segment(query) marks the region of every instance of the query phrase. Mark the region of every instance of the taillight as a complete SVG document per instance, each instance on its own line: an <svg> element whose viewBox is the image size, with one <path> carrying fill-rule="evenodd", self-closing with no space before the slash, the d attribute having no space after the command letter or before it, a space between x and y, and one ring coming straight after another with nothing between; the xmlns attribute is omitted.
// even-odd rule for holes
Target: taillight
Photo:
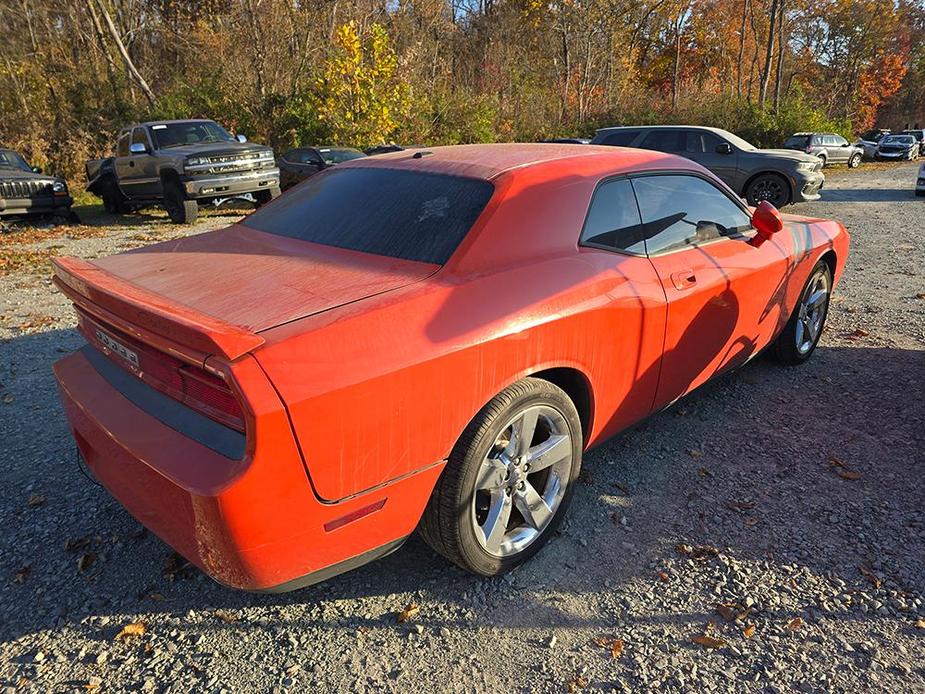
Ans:
<svg viewBox="0 0 925 694"><path fill-rule="evenodd" d="M95 347L115 363L138 377L150 386L212 419L241 432L245 431L244 415L239 401L229 384L222 378L197 366L191 365L124 334L108 326L104 326L78 309L80 331Z"/></svg>

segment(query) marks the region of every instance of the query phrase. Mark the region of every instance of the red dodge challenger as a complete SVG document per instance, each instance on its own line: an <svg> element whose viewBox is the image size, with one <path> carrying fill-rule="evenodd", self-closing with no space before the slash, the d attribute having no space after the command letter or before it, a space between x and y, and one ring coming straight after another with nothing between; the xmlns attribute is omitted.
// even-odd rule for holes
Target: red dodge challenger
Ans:
<svg viewBox="0 0 925 694"><path fill-rule="evenodd" d="M98 480L139 520L206 573L228 586L257 591L293 590L362 564L396 549L416 528L434 549L462 567L484 576L506 573L535 554L554 532L566 511L585 451L767 348L783 364L799 364L810 357L822 331L831 292L844 267L850 238L839 222L781 215L766 202L753 211L707 170L686 159L651 151L577 145L499 144L411 150L351 161L316 176L228 228L91 261L63 257L55 262L55 285L73 302L87 346L54 365L64 407L82 457Z"/></svg>

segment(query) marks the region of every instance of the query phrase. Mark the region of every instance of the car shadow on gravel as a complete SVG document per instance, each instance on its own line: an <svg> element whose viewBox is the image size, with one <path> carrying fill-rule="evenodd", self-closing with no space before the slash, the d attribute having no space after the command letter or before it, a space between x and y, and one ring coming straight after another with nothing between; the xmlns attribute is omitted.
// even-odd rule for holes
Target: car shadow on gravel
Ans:
<svg viewBox="0 0 925 694"><path fill-rule="evenodd" d="M760 357L588 453L566 524L547 548L509 578L481 579L449 565L416 537L391 556L313 587L282 595L256 595L226 589L171 557L172 552L81 472L53 384L51 363L82 343L75 331L57 330L0 342L0 398L13 397L0 407L6 444L3 457L2 585L0 589L0 638L6 640L51 627L71 627L90 639L111 640L120 624L131 619L181 621L177 627L200 633L214 629L295 629L309 625L349 630L396 624L395 613L411 601L422 604L422 620L435 627L513 629L563 627L603 629L619 624L686 626L707 620L713 604L694 600L685 611L666 611L657 594L665 571L664 589L682 585L694 565L675 549L679 543L717 548L720 562L729 557L758 566L789 564L818 576L837 575L862 589L866 582L857 565L873 564L886 580L917 594L925 592L922 502L925 492L920 452L925 446L922 398L902 395L925 392L925 352L886 348L820 347L809 364L785 370ZM637 596L631 605L620 602L623 594ZM237 615L232 625L217 610ZM445 605L429 614L427 605Z"/></svg>
<svg viewBox="0 0 925 694"><path fill-rule="evenodd" d="M817 203L841 203L850 202L857 203L913 201L917 199L914 188L915 178L913 177L908 188L899 189L883 188L850 188L826 190L821 198Z"/></svg>

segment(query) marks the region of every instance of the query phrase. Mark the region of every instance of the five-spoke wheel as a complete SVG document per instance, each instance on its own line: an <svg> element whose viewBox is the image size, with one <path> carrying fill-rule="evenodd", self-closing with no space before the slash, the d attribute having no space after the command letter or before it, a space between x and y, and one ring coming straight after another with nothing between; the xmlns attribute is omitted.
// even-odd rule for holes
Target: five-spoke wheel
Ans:
<svg viewBox="0 0 925 694"><path fill-rule="evenodd" d="M795 309L783 330L774 343L774 353L778 360L786 364L798 364L808 360L818 343L825 323L832 286L832 274L826 261L819 261L811 272Z"/></svg>

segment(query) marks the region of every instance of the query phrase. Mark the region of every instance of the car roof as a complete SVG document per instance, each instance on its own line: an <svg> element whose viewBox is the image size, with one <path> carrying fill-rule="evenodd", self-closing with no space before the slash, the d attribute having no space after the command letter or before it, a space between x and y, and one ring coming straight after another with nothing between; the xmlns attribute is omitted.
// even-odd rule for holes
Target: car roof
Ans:
<svg viewBox="0 0 925 694"><path fill-rule="evenodd" d="M641 125L619 126L611 126L598 129L597 133L622 130L640 130L644 129L649 130L672 129L695 129L708 131L719 134L725 133L730 131L719 128L709 126L685 124L663 124L661 125Z"/></svg>
<svg viewBox="0 0 925 694"><path fill-rule="evenodd" d="M129 126L123 129L130 129L136 127L156 125L167 125L183 123L200 122L215 122L214 120L202 118L191 118L187 119L159 120L139 123Z"/></svg>
<svg viewBox="0 0 925 694"><path fill-rule="evenodd" d="M564 164L570 163L583 170L589 175L597 175L594 171L619 173L639 169L652 169L655 162L665 169L679 169L702 170L694 162L681 157L654 151L619 147L578 144L534 143L502 143L498 144L474 144L418 148L357 159L340 164L338 168L371 167L415 170L491 180L505 173L528 170L550 165L557 165L563 176L572 174Z"/></svg>

